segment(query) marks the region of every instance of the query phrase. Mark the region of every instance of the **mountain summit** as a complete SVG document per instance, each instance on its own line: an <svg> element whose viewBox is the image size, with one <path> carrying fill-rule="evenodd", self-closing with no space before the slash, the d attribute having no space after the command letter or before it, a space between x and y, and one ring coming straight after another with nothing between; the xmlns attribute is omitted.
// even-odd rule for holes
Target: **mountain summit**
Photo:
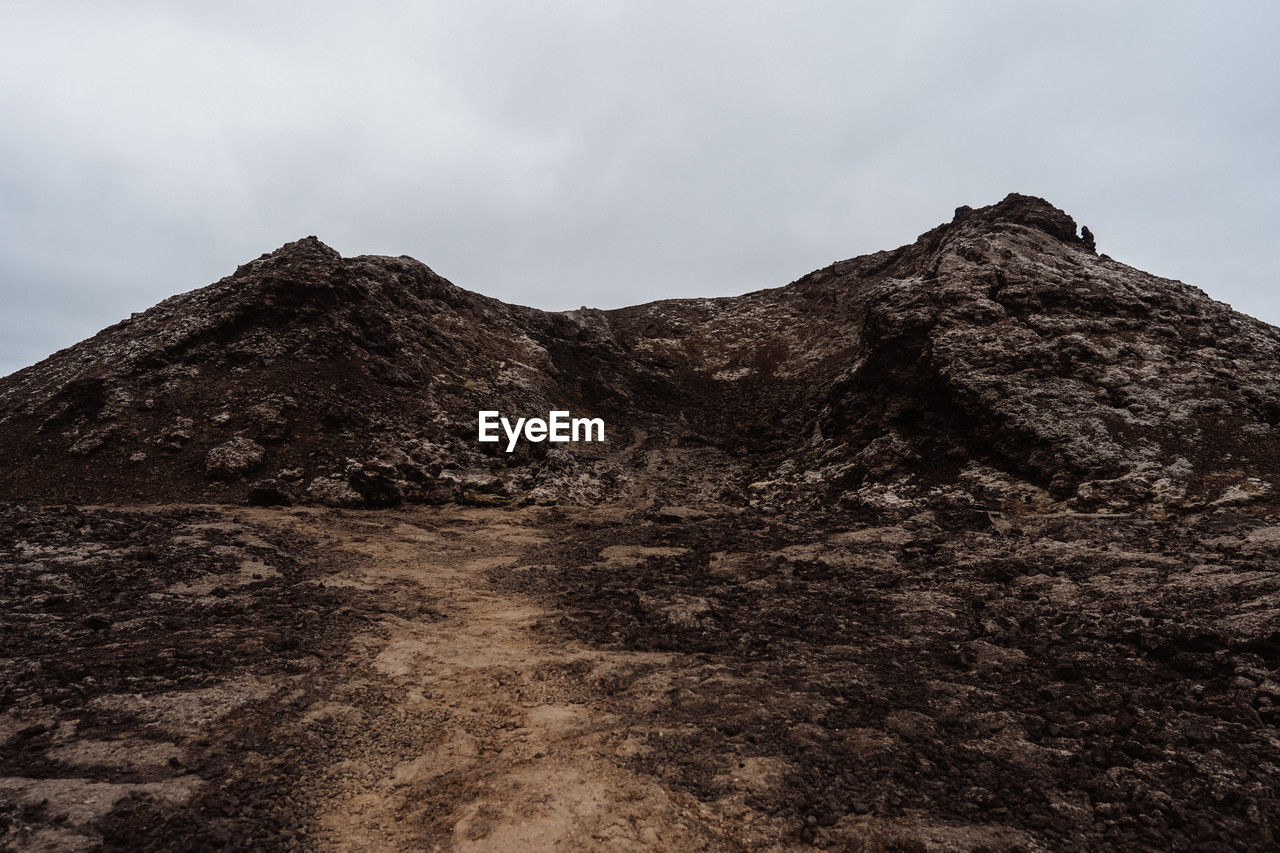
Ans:
<svg viewBox="0 0 1280 853"><path fill-rule="evenodd" d="M255 483L270 494L350 505L384 505L407 501L595 501L641 487L654 501L700 495L733 504L811 501L880 509L946 492L981 506L1062 503L1098 509L1255 500L1273 489L1280 407L1280 331L1210 299L1196 288L1141 272L1095 252L1090 233L1043 199L1014 194L989 207L965 208L909 245L836 263L780 288L727 298L669 300L610 311L547 312L508 304L458 288L410 257L343 257L312 236L287 244L206 287L173 297L0 382L0 498L32 502L241 500ZM559 409L606 420L610 440L600 448L526 443L513 455L476 441L478 410L533 416Z"/></svg>
<svg viewBox="0 0 1280 853"><path fill-rule="evenodd" d="M1044 200L1015 195L987 208L965 208L909 245L835 263L783 287L728 298L671 300L608 311L543 312L460 290L412 258L343 257L312 237L290 243L204 288L174 297L0 382L0 760L0 847L7 849L190 849L194 839L255 849L331 848L742 849L960 850L1275 849L1280 803L1280 507L1275 500L1280 399L1280 332L1190 288L1098 255L1092 234ZM554 431L585 427L591 440L551 442Z"/></svg>

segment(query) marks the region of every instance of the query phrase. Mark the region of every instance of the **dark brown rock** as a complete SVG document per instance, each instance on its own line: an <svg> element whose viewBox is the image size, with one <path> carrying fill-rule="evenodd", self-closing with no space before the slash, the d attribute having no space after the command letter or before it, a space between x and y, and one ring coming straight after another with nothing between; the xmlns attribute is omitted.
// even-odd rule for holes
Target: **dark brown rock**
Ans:
<svg viewBox="0 0 1280 853"><path fill-rule="evenodd" d="M248 504L252 506L291 506L294 500L290 493L277 482L272 480L263 480L255 483L250 487L247 499Z"/></svg>
<svg viewBox="0 0 1280 853"><path fill-rule="evenodd" d="M1197 508L1270 500L1280 460L1280 331L1215 302L1193 287L1140 272L1094 253L1091 233L1042 199L1015 194L988 208L958 208L954 218L910 245L833 264L782 288L727 298L672 300L610 311L545 312L509 305L457 288L412 258L341 256L312 237L286 245L208 287L176 296L0 383L0 498L49 501L246 499L248 474L279 478L289 470L301 494L336 505L436 502L468 492L548 502L595 502L617 496L639 469L669 485L663 502L696 505L709 495L727 503L842 505L851 510L913 514L938 487L991 508L1065 502L1081 510L1121 511L1138 506ZM476 412L483 407L531 417L558 408L606 419L609 442L599 449L522 443L514 454L475 441ZM638 450L626 458L613 452L638 439L706 461L678 471ZM490 484L440 480L449 469Z"/></svg>

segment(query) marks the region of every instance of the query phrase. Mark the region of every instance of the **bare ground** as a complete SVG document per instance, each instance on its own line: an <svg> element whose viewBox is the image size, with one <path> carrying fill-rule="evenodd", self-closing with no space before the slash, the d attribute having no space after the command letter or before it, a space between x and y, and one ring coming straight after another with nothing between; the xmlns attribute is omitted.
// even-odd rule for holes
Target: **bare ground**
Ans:
<svg viewBox="0 0 1280 853"><path fill-rule="evenodd" d="M639 736L600 704L601 688L668 665L670 654L600 650L541 628L549 613L536 599L495 589L489 574L540 571L529 555L546 544L533 511L465 509L364 513L196 508L54 512L38 532L69 572L87 551L105 568L138 547L151 547L143 561L172 560L182 578L159 592L138 590L162 623L166 613L224 607L228 599L239 601L244 627L218 619L198 639L209 648L180 650L181 636L133 637L118 607L113 624L67 640L59 655L40 655L41 637L30 637L34 659L22 662L54 681L95 681L82 657L126 670L141 647L167 661L184 650L202 661L232 650L232 659L185 679L170 670L145 684L119 684L61 701L52 683L11 696L5 721L6 777L0 780L7 843L19 849L156 847L311 846L342 850L443 849L691 849L755 843L766 836L625 765ZM20 545L11 559L29 572L9 578L32 612L49 603L32 582L68 585L22 560L31 550ZM219 550L228 562L209 567L184 563L185 556L145 545L146 533L179 547ZM93 521L131 530L118 551L94 540ZM279 571L285 548L312 561L310 569ZM285 613L262 609L287 586ZM60 622L97 624L78 613L53 616ZM327 603L335 623L324 629L325 614L308 612Z"/></svg>
<svg viewBox="0 0 1280 853"><path fill-rule="evenodd" d="M404 694L403 718L445 718L427 729L420 754L406 761L371 763L368 755L353 755L332 766L328 802L317 817L317 839L340 849L413 849L425 843L441 843L459 850L689 848L706 847L725 837L727 828L692 796L671 793L655 780L623 768L616 758L627 755L632 737L620 720L595 704L592 684L663 666L670 654L604 652L536 630L548 612L528 597L499 592L488 582L489 572L538 572L528 561L529 547L546 543L528 513L460 509L450 512L344 520L328 530L356 557L349 570L328 580L382 589L391 585L408 597L425 597L447 616L442 622L403 619L353 639L357 668ZM350 713L336 706L324 713Z"/></svg>
<svg viewBox="0 0 1280 853"><path fill-rule="evenodd" d="M811 849L1266 849L1274 843L1280 773L1278 625L1280 528L1265 512L1220 511L1181 519L1051 513L1010 518L932 510L903 521L766 517L744 510L712 514L649 503L610 510L449 508L370 511L170 507L128 510L12 507L0 513L5 657L0 662L0 838L11 849Z"/></svg>

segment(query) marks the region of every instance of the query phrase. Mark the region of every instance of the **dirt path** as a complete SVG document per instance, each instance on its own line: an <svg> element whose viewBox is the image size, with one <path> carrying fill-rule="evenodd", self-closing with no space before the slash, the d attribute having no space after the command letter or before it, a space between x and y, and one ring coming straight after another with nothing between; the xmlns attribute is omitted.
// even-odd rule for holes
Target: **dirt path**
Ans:
<svg viewBox="0 0 1280 853"><path fill-rule="evenodd" d="M1275 848L1278 680L1275 634L1280 531L1275 517L1216 512L1168 526L1163 519L1026 514L1003 526L962 515L871 526L796 526L752 516L692 518L671 504L652 511L453 508L371 511L170 506L135 509L0 508L0 569L7 657L0 662L0 848L18 850L260 849L283 850L753 849L969 850Z"/></svg>
<svg viewBox="0 0 1280 853"><path fill-rule="evenodd" d="M391 684L404 703L378 723L387 733L362 741L355 754L339 752L324 778L326 808L313 835L323 846L341 850L423 849L492 850L549 849L709 849L741 844L740 828L727 826L703 804L623 768L620 761L639 748L636 735L592 701L610 686L666 670L667 655L597 651L560 640L534 628L548 614L531 600L498 591L488 580L489 572L535 572L528 553L543 541L528 512L455 509L341 517L317 513L310 521L337 552L340 570L324 580L327 585L350 586L430 603L430 609L418 618L392 618L354 639L350 661L352 696L369 683ZM359 716L358 703L331 701L310 712L317 720ZM269 525L281 523L282 514L261 510L253 520ZM399 743L395 761L386 760L381 744ZM416 756L403 761L405 737L418 748Z"/></svg>

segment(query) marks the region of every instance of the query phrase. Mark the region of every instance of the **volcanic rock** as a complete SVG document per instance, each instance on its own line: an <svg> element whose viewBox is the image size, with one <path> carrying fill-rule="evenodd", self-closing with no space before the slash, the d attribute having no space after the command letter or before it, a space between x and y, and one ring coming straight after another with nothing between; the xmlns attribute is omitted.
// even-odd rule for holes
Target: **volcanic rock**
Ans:
<svg viewBox="0 0 1280 853"><path fill-rule="evenodd" d="M1280 332L1184 286L1095 254L1092 235L1047 202L1017 194L987 208L966 208L910 245L833 264L784 287L731 298L672 300L610 311L540 312L462 291L411 258L343 257L311 237L291 244L0 381L0 848L13 849L355 848L432 849L460 844L585 849L1275 849L1280 807L1280 509L1276 499ZM555 409L606 420L604 443L521 443L514 452L475 440L478 409L538 418Z"/></svg>
<svg viewBox="0 0 1280 853"><path fill-rule="evenodd" d="M263 480L254 483L249 490L247 501L251 506L290 506L293 502L293 498L285 488L275 480Z"/></svg>
<svg viewBox="0 0 1280 853"><path fill-rule="evenodd" d="M1063 501L1076 508L1116 511L1146 504L1188 508L1254 500L1271 493L1280 456L1280 332L1176 281L1159 278L1094 253L1091 234L1044 200L1015 194L988 208L967 208L907 246L832 264L782 288L726 298L670 300L610 311L545 312L507 304L457 288L412 258L341 257L311 236L264 255L213 285L172 298L0 382L0 497L76 502L125 500L244 500L250 471L273 478L292 470L311 499L335 505L437 502L466 494L506 494L545 502L606 500L639 470L665 484L670 504L695 503L707 488L730 502L827 504L911 513L937 488L987 507ZM480 408L534 415L558 408L606 419L609 440L602 448L522 443L514 454L474 440ZM659 467L654 450L704 447L705 468Z"/></svg>
<svg viewBox="0 0 1280 853"><path fill-rule="evenodd" d="M262 459L265 452L264 448L256 442L242 437L236 437L210 450L206 458L206 469L212 474L228 478L234 478L242 475L257 465Z"/></svg>

